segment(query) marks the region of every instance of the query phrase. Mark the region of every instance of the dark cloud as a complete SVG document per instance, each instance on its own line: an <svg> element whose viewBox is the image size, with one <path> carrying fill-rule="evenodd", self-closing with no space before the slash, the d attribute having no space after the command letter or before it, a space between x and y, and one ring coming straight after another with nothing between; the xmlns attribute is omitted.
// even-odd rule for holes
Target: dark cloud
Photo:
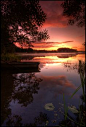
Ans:
<svg viewBox="0 0 86 127"><path fill-rule="evenodd" d="M66 42L61 42L64 43L69 43L74 41L64 41Z"/></svg>
<svg viewBox="0 0 86 127"><path fill-rule="evenodd" d="M65 41L63 42L36 42L33 44L58 44L67 43L74 42L72 41Z"/></svg>
<svg viewBox="0 0 86 127"><path fill-rule="evenodd" d="M70 43L74 41L65 41L63 42L37 42L33 43L33 46L36 48L45 48L58 47L60 45L58 44ZM21 46L18 42L14 44L17 45L15 46L21 47ZM27 44L23 44L23 48L27 48Z"/></svg>
<svg viewBox="0 0 86 127"><path fill-rule="evenodd" d="M83 38L84 36L85 35L81 35L76 38Z"/></svg>
<svg viewBox="0 0 86 127"><path fill-rule="evenodd" d="M47 48L56 47L58 46L50 45L51 44L47 45L41 45L37 44L39 45L34 45L35 48Z"/></svg>
<svg viewBox="0 0 86 127"><path fill-rule="evenodd" d="M65 41L63 42L37 42L33 44L35 48L45 48L58 47L59 44L68 43L74 42L72 41Z"/></svg>
<svg viewBox="0 0 86 127"><path fill-rule="evenodd" d="M66 27L67 25L67 18L62 15L63 9L60 5L62 2L58 1L41 1L40 4L43 10L47 15L47 18L45 24L44 22L44 27Z"/></svg>

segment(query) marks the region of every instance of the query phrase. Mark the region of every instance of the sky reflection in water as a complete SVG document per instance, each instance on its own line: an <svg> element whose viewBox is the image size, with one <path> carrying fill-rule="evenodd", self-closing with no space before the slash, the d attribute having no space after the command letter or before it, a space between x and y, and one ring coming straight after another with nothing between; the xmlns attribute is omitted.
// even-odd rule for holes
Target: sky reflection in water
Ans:
<svg viewBox="0 0 86 127"><path fill-rule="evenodd" d="M74 105L78 107L80 100L80 95L82 94L82 90L80 89L74 97L70 100L69 97L75 90L80 84L80 77L77 70L78 62L80 60L84 61L85 59L85 54L76 54L78 55L73 54L69 54L69 56L66 54L53 54L49 54L44 57L43 58L43 54L39 56L35 56L31 59L29 59L29 61L35 61L40 62L39 69L40 67L40 72L20 73L16 73L16 74L6 71L8 72L2 72L2 92L1 90L2 97L1 102L2 100L2 107L1 105L2 111L2 125L10 125L14 125L18 124L19 125L23 124L24 125L27 123L35 126L36 125L45 125L45 121L49 120L51 122L48 124L53 125L52 120L54 119L54 111L56 111L61 107L58 103L63 103L63 93L65 96L66 104L69 105ZM51 103L55 106L55 110L50 112L45 110L44 107L46 103ZM58 112L60 119L58 117L57 123L64 117ZM26 61L27 62L28 60L22 59L22 61ZM13 123L12 119L14 119Z"/></svg>

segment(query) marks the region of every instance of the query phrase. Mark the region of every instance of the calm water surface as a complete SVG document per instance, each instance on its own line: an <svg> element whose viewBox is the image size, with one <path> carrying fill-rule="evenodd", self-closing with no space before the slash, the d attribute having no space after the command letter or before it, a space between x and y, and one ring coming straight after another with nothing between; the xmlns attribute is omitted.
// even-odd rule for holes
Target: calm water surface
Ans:
<svg viewBox="0 0 86 127"><path fill-rule="evenodd" d="M41 126L46 124L46 121L49 121L49 126L51 126L58 125L60 121L64 119L63 115L60 111L64 110L63 106L61 105L65 102L63 102L63 94L65 95L65 99L66 105L73 105L77 107L77 109L80 103L80 96L82 93L82 89L81 89L76 93L72 99L68 99L71 95L80 84L80 76L77 69L79 62L79 60L85 61L85 54L61 54L47 53L45 54L31 54L30 57L27 53L26 57L21 60L21 62L25 61L26 62L31 61L40 62L39 69L37 70L30 69L32 70L24 70L21 74L17 69L17 72L6 70L7 71L2 71L1 78L1 118L2 126L17 126L23 125L23 126L27 125L32 126L30 125L37 126ZM52 103L55 107L53 111L49 111L45 109L45 104L47 104L48 103ZM69 110L68 112L74 117L75 117Z"/></svg>

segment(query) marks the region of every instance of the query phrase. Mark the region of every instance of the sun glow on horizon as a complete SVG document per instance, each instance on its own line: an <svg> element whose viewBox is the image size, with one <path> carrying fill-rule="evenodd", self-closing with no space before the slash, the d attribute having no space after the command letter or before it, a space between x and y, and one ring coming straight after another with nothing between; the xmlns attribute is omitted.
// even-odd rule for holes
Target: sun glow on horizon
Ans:
<svg viewBox="0 0 86 127"><path fill-rule="evenodd" d="M72 49L70 48L75 49L78 51L85 51L85 47L83 45L79 46L76 44L74 47L74 44L67 44L69 43L65 44L65 40L64 42L45 42L35 43L31 44L35 47L30 47L34 50L45 50L49 51L58 50L60 48L69 48ZM15 43L14 43L16 47L26 49L30 48L27 46L29 45L24 43L23 45L21 45L17 42ZM49 44L48 45L48 43L49 43Z"/></svg>

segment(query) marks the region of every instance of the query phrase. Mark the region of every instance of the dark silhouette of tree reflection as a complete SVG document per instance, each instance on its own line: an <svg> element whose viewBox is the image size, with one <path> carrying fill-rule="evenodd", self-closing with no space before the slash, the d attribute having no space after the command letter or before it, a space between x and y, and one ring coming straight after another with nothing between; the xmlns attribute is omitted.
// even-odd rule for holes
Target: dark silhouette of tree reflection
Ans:
<svg viewBox="0 0 86 127"><path fill-rule="evenodd" d="M11 75L13 74L9 71L2 71L1 76L1 125L3 125L5 121L9 120L8 121L7 123L8 125L12 124L13 126L18 124L21 125L20 119L21 120L20 116L17 116L16 113L12 119L11 117L12 115L10 106L10 102L13 100L18 100L18 102L24 106L26 106L32 102L33 100L33 94L38 93L39 87L39 83L43 80L41 79L36 77L35 74L36 73L27 73L15 74ZM14 124L15 122L16 121L16 124ZM14 118L15 120L13 120Z"/></svg>
<svg viewBox="0 0 86 127"><path fill-rule="evenodd" d="M34 123L30 123L29 125L30 127L33 126L37 126L45 124L44 125L47 123L45 122L48 121L48 119L47 114L40 112L39 116L34 118Z"/></svg>
<svg viewBox="0 0 86 127"><path fill-rule="evenodd" d="M7 121L6 124L8 126L31 126L29 127L34 126L44 125L47 123L45 122L49 120L48 119L47 114L40 112L39 116L34 118L34 122L32 123L28 123L24 124L23 125L21 116L17 115L12 115L14 116L11 115L9 116Z"/></svg>
<svg viewBox="0 0 86 127"><path fill-rule="evenodd" d="M6 123L7 126L22 126L22 122L21 124L22 119L21 116L16 115L12 116L10 116L12 115L8 116L8 121Z"/></svg>
<svg viewBox="0 0 86 127"><path fill-rule="evenodd" d="M11 102L12 98L11 98L13 90L14 90L13 82L13 78L11 73L7 71L5 73L4 70L1 74L1 124L3 124L3 122L7 119L8 115L12 114L11 113L11 109L9 107L9 103Z"/></svg>
<svg viewBox="0 0 86 127"><path fill-rule="evenodd" d="M42 79L36 77L34 73L23 73L21 74L16 74L12 75L14 76L14 83L15 89L12 95L12 97L15 101L17 99L20 104L22 104L22 106L26 106L32 102L33 100L33 94L38 93L39 87L39 82L43 81L42 80Z"/></svg>

